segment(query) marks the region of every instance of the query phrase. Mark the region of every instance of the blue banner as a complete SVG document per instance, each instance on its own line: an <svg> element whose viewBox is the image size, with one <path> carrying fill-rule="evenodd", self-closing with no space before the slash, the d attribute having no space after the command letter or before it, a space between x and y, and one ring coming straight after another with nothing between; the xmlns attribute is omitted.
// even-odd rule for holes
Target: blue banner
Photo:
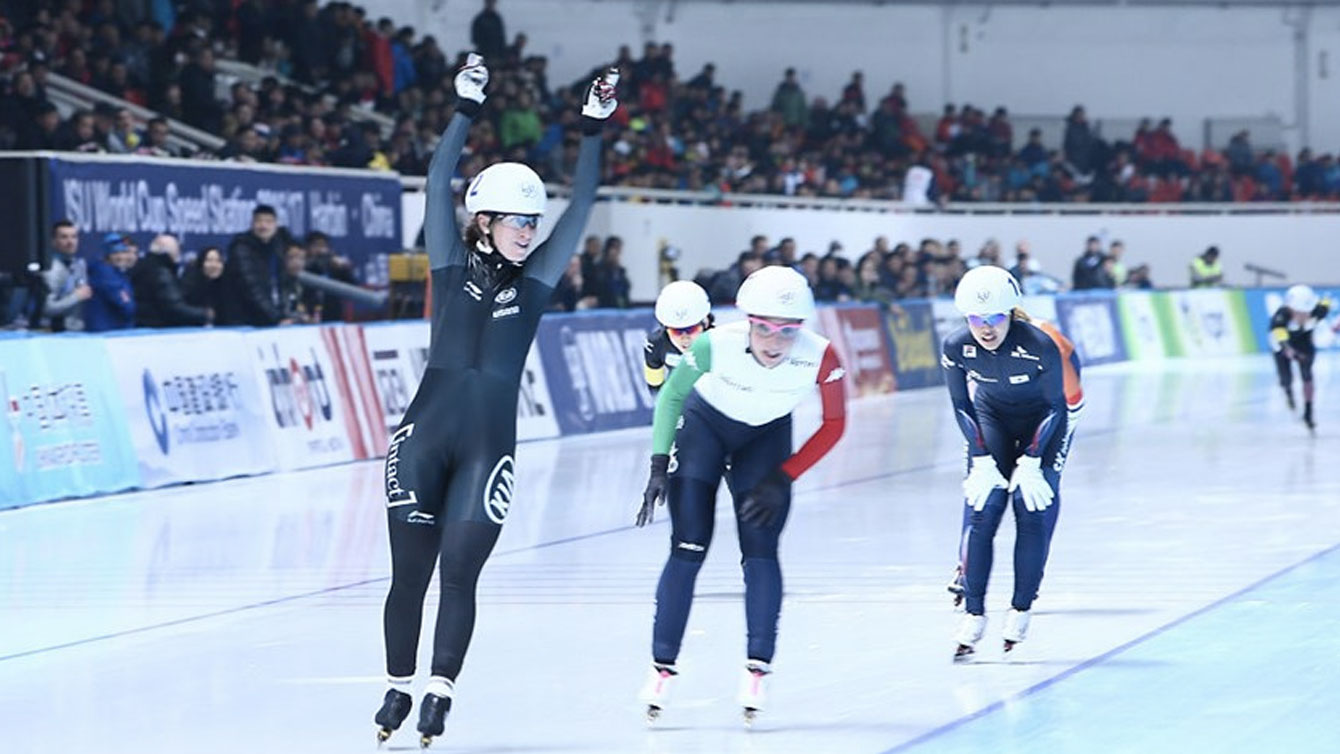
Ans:
<svg viewBox="0 0 1340 754"><path fill-rule="evenodd" d="M944 384L944 377L939 358L941 339L937 336L934 308L929 300L908 300L895 303L885 312L884 316L891 342L891 353L898 391Z"/></svg>
<svg viewBox="0 0 1340 754"><path fill-rule="evenodd" d="M645 385L643 356L646 334L656 323L650 309L599 311L543 317L539 324L537 343L561 435L567 435L650 425L655 401Z"/></svg>
<svg viewBox="0 0 1340 754"><path fill-rule="evenodd" d="M1115 295L1110 293L1086 293L1057 296L1056 303L1059 325L1066 336L1074 343L1082 364L1086 366L1124 361L1128 358L1120 328Z"/></svg>
<svg viewBox="0 0 1340 754"><path fill-rule="evenodd" d="M280 225L299 240L311 230L328 234L334 253L349 257L360 270L369 259L401 250L401 187L395 175L324 169L266 168L167 160L125 161L92 161L49 158L51 220L70 219L80 231L79 249L86 258L102 258L102 238L108 233L129 234L144 251L154 235L166 232L176 234L188 251L215 244L226 251L230 238L250 228L252 209L259 203L275 207Z"/></svg>
<svg viewBox="0 0 1340 754"><path fill-rule="evenodd" d="M68 336L0 340L0 394L3 398L6 418L4 437L0 445L0 509L34 502L122 490L140 485L137 462L124 411L103 342L92 336Z"/></svg>

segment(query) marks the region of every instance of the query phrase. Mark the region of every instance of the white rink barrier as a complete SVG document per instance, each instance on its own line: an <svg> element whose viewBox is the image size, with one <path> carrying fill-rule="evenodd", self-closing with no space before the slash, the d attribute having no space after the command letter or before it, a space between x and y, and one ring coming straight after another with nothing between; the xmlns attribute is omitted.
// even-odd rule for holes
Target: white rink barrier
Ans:
<svg viewBox="0 0 1340 754"><path fill-rule="evenodd" d="M8 442L0 442L0 509L77 496L322 466L380 457L411 402L428 361L429 327L425 321L264 329L143 330L111 335L9 335L0 337L0 396L4 401ZM517 436L522 441L649 425L655 404L642 379L642 335L655 324L649 308L545 315L526 361L519 390ZM1074 342L1084 365L1174 357L1253 353L1268 350L1268 320L1281 303L1282 289L1217 289L1029 297L1024 306L1034 315L1055 321ZM849 400L942 384L938 344L961 320L948 300L914 300L886 308L859 304L824 306L811 325L832 339L847 366ZM1333 310L1330 320L1315 333L1320 348L1337 349L1340 315ZM1340 289L1322 288L1323 297L1340 301ZM736 316L728 309L718 312L723 323Z"/></svg>

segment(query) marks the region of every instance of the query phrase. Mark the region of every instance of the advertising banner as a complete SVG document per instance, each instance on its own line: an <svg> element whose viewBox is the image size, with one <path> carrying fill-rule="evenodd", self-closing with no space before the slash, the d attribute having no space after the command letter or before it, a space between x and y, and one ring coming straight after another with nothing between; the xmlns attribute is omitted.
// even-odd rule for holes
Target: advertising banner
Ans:
<svg viewBox="0 0 1340 754"><path fill-rule="evenodd" d="M182 482L210 480L269 472L276 469L271 433L265 419L269 408L254 377L254 368L242 333L226 331L197 331L186 333L158 333L106 338L106 349L129 423L129 431L143 487L155 487Z"/></svg>
<svg viewBox="0 0 1340 754"><path fill-rule="evenodd" d="M406 321L402 322L371 324L363 327L364 344L383 419L382 427L385 433L380 444L380 452L385 452L386 441L399 425L413 398L426 367L430 334L430 327L428 321Z"/></svg>
<svg viewBox="0 0 1340 754"><path fill-rule="evenodd" d="M1169 291L1156 299L1156 306L1167 324L1164 329L1165 337L1171 333L1169 355L1180 356L1228 355L1255 352L1259 344L1253 333L1242 292L1235 290L1211 289Z"/></svg>
<svg viewBox="0 0 1340 754"><path fill-rule="evenodd" d="M125 415L103 344L98 338L77 336L53 338L0 338L0 397L4 399L5 431L0 446L0 509L59 498L117 491L140 485L140 479Z"/></svg>
<svg viewBox="0 0 1340 754"><path fill-rule="evenodd" d="M892 356L898 390L903 390L943 384L944 377L941 369L939 356L942 342L935 331L935 316L932 304L929 300L909 300L892 305L884 316L892 345Z"/></svg>
<svg viewBox="0 0 1340 754"><path fill-rule="evenodd" d="M541 318L536 341L559 430L565 435L649 425L654 408L653 398L645 384L643 373L643 350L647 331L654 325L654 316L649 309L627 311L596 311Z"/></svg>
<svg viewBox="0 0 1340 754"><path fill-rule="evenodd" d="M1093 365L1123 361L1127 358L1124 342L1117 324L1116 296L1109 294L1091 294L1057 296L1056 303L1058 324L1067 337L1074 343L1083 365Z"/></svg>
<svg viewBox="0 0 1340 754"><path fill-rule="evenodd" d="M48 159L50 218L72 220L80 231L80 252L89 258L102 258L102 236L113 232L132 236L143 250L156 233L174 233L189 250L213 244L225 249L233 235L249 230L252 210L259 203L275 207L279 224L297 238L316 230L327 234L335 251L350 258L358 270L374 255L394 253L401 249L401 187L395 175L362 171L268 168L169 160L90 160L73 157Z"/></svg>
<svg viewBox="0 0 1340 754"><path fill-rule="evenodd" d="M1131 360L1148 360L1165 358L1168 353L1155 303L1155 297L1162 294L1140 291L1142 292L1124 292L1118 297L1117 306L1121 327L1122 337L1128 356Z"/></svg>
<svg viewBox="0 0 1340 754"><path fill-rule="evenodd" d="M894 391L895 385L888 338L882 320L881 307L870 305L845 305L819 308L818 317L822 331L833 344L847 372L848 398L853 399L871 395L886 394Z"/></svg>
<svg viewBox="0 0 1340 754"><path fill-rule="evenodd" d="M351 433L350 428L358 420L349 414L350 397L342 395L340 366L331 356L320 327L286 327L244 332L253 370L253 379L258 380L263 397L267 404L266 420L272 434L279 468L285 470L311 467L343 462L366 456L366 447L356 453L355 442L362 443L361 434Z"/></svg>

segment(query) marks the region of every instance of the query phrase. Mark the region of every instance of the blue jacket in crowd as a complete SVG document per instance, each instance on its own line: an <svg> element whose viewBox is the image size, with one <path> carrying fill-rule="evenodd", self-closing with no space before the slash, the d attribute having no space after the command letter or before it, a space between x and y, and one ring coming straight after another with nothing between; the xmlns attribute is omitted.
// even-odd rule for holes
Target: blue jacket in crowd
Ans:
<svg viewBox="0 0 1340 754"><path fill-rule="evenodd" d="M84 312L85 332L97 332L133 328L135 320L135 305L132 286L128 273L118 269L104 261L91 261L88 266L89 283L94 295L85 303Z"/></svg>

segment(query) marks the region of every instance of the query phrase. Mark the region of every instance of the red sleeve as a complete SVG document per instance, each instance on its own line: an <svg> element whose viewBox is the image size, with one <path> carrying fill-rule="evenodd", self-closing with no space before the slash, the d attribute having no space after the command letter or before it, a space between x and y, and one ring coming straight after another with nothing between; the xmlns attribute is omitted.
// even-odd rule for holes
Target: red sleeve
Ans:
<svg viewBox="0 0 1340 754"><path fill-rule="evenodd" d="M846 411L845 371L834 347L830 343L824 352L816 380L822 400L822 424L797 452L781 466L783 472L793 480L798 478L827 454L836 444L844 432Z"/></svg>

